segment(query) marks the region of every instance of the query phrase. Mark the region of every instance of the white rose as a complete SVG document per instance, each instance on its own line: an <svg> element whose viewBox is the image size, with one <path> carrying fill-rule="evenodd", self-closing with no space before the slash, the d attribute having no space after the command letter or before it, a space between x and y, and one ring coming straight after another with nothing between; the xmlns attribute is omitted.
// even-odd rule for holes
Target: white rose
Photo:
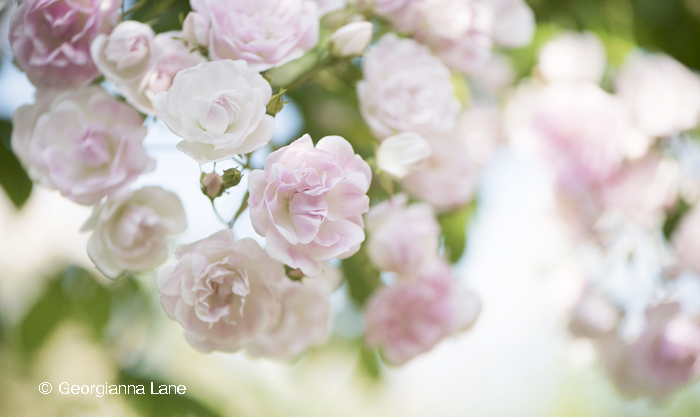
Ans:
<svg viewBox="0 0 700 417"><path fill-rule="evenodd" d="M116 87L125 97L127 102L143 113L156 116L157 111L155 103L156 94L167 91L171 86L176 75L181 71L206 61L200 53L192 51L181 41L174 38L182 36L177 30L156 35L153 41L153 55L147 71L135 80L118 82Z"/></svg>
<svg viewBox="0 0 700 417"><path fill-rule="evenodd" d="M401 179L413 171L421 167L423 164L432 153L432 149L429 143L421 136L415 133L407 132L392 136L382 141L376 153L376 158L379 169L397 178Z"/></svg>
<svg viewBox="0 0 700 417"><path fill-rule="evenodd" d="M183 40L190 46L200 46L205 48L209 46L209 30L210 22L206 17L196 12L190 12L185 19L183 23L182 36Z"/></svg>
<svg viewBox="0 0 700 417"><path fill-rule="evenodd" d="M224 160L236 154L243 154L251 152L268 143L274 131L274 118L266 113L266 106L271 98L272 92L269 83L258 73L250 69L245 61L224 60L203 63L178 73L168 91L157 94L156 101L159 115L170 129L185 140L178 144L177 148L201 164Z"/></svg>
<svg viewBox="0 0 700 417"><path fill-rule="evenodd" d="M87 250L90 257L100 271L109 278L116 278L125 271L140 272L151 270L165 262L168 256L168 248L166 236L183 232L187 226L185 213L180 199L173 193L158 187L145 187L140 189L123 193L107 199L93 208L92 215L83 226L82 231L94 230L88 242Z"/></svg>
<svg viewBox="0 0 700 417"><path fill-rule="evenodd" d="M601 82L607 66L607 59L603 44L595 34L589 32L583 33L565 32L547 43L541 50L539 54L539 68L542 75L548 82L571 81L592 82L597 84Z"/></svg>
<svg viewBox="0 0 700 417"><path fill-rule="evenodd" d="M110 35L103 34L97 37L91 45L91 55L98 69L109 79L116 81L129 81L140 77L148 69L152 53L152 44L155 33L149 25L135 21L129 20L118 24Z"/></svg>
<svg viewBox="0 0 700 417"><path fill-rule="evenodd" d="M413 132L423 135L431 133L448 131L453 127L461 105L454 94L454 90L449 69L424 46L411 39L399 39L395 34L387 34L367 53L363 66L364 80L358 83L357 88L362 115L376 136L382 139L401 132Z"/></svg>
<svg viewBox="0 0 700 417"><path fill-rule="evenodd" d="M184 327L186 340L196 349L202 352L222 351L231 352L239 350L255 340L262 333L273 328L279 323L281 307L277 287L285 275L283 265L269 257L265 251L253 240L248 238L235 241L231 229L225 229L195 243L179 246L176 252L177 264L162 268L158 275L158 284L163 308L171 319L176 320Z"/></svg>
<svg viewBox="0 0 700 417"><path fill-rule="evenodd" d="M372 22L363 21L358 22L353 22L341 27L332 34L330 38L330 50L333 55L339 57L350 57L362 54L369 44L371 40L374 28Z"/></svg>
<svg viewBox="0 0 700 417"><path fill-rule="evenodd" d="M655 137L672 135L696 127L700 119L700 78L682 64L670 57L661 54L651 55L632 53L621 70L615 82L616 92L628 108L634 123L644 134Z"/></svg>
<svg viewBox="0 0 700 417"><path fill-rule="evenodd" d="M131 107L108 94L98 85L86 88L66 91L59 94L45 93L38 95L36 104L23 106L17 109L13 115L12 148L33 180L48 188L57 189L66 197L80 204L89 205L97 204L105 195L113 194L123 189L144 173L154 170L155 162L146 155L142 142L147 132L141 116Z"/></svg>
<svg viewBox="0 0 700 417"><path fill-rule="evenodd" d="M248 353L255 356L263 356L281 359L293 359L310 347L322 344L327 340L330 328L331 310L330 296L342 279L340 273L336 268L325 266L323 273L317 277L311 278L306 277L301 281L295 281L285 278L278 286L282 307L279 323L274 327L262 334L251 344L247 348Z"/></svg>

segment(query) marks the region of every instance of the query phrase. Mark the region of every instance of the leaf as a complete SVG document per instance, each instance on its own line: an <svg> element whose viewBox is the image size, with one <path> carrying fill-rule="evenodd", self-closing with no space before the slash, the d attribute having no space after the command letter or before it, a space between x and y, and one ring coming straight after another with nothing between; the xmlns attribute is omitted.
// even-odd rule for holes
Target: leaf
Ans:
<svg viewBox="0 0 700 417"><path fill-rule="evenodd" d="M356 302L358 306L362 307L374 290L380 286L380 271L375 268L369 260L365 251L365 245L363 244L359 251L354 255L341 261L341 269L346 280L351 298Z"/></svg>
<svg viewBox="0 0 700 417"><path fill-rule="evenodd" d="M221 417L220 413L214 411L207 406L196 399L185 391L185 394L151 394L151 384L153 384L153 391L157 392L159 385L181 385L173 382L169 383L158 378L149 376L142 376L130 370L121 370L118 385L144 385L146 395L135 394L132 392L124 396L129 403L144 416L153 417L193 416L200 417Z"/></svg>
<svg viewBox="0 0 700 417"><path fill-rule="evenodd" d="M67 317L70 311L70 305L63 292L61 286L60 277L56 277L47 287L44 292L21 322L19 326L19 339L20 345L23 351L30 355L34 353L44 342L57 325Z"/></svg>
<svg viewBox="0 0 700 417"><path fill-rule="evenodd" d="M692 206L682 199L680 199L677 204L673 206L668 214L663 226L663 230L664 236L668 239L670 239L676 229L679 225L682 219Z"/></svg>
<svg viewBox="0 0 700 417"><path fill-rule="evenodd" d="M377 348L369 348L360 340L360 352L358 364L363 372L373 380L379 380L381 376L381 360Z"/></svg>
<svg viewBox="0 0 700 417"><path fill-rule="evenodd" d="M10 122L3 119L0 123L0 138L4 146L0 146L0 184L16 208L21 209L28 199L31 194L33 184L16 157L11 150L10 145L12 126Z"/></svg>
<svg viewBox="0 0 700 417"><path fill-rule="evenodd" d="M456 263L462 256L466 247L466 241L467 225L475 211L476 207L476 199L469 204L455 211L443 213L438 216L438 221L441 226L442 232L444 239L444 243L448 258L451 263Z"/></svg>

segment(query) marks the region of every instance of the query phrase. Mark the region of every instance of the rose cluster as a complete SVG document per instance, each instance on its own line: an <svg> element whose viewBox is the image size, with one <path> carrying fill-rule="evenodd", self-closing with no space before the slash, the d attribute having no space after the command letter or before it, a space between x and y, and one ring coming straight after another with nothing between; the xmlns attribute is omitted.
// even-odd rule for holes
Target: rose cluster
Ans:
<svg viewBox="0 0 700 417"><path fill-rule="evenodd" d="M578 249L584 255L579 262L584 276L580 298L572 308L570 329L573 335L592 341L605 367L622 393L630 397L649 396L662 399L700 376L700 301L690 295L700 284L700 266L697 261L700 250L700 209L697 178L692 171L700 161L691 150L699 148L690 131L700 125L700 77L669 56L632 51L618 72L609 69L602 41L592 33L565 32L551 40L540 51L536 77L523 81L510 98L506 108L506 129L508 138L515 147L534 154L548 166L555 179L559 213L569 224ZM600 85L604 80L614 87L612 92L605 91Z"/></svg>
<svg viewBox="0 0 700 417"><path fill-rule="evenodd" d="M177 247L174 262L159 269L157 281L164 313L184 327L186 340L199 352L246 350L250 355L292 360L330 335L332 314L330 297L343 280L351 295L358 283L371 283L366 296L353 298L364 314L366 348L377 349L388 363L402 364L475 323L482 305L478 297L455 278L450 263L459 259L464 248L443 243L445 234L465 232L440 225L439 218L470 213L481 170L501 137L498 109L484 102L468 108L467 76L495 91L507 84L483 68L508 67L491 54L492 45L514 47L528 44L535 26L532 11L520 0L381 1L370 4L303 0L194 0L180 30L157 33L150 23L140 22L116 0L25 0L13 11L10 40L17 63L37 87L36 102L16 110L11 147L34 181L94 210L82 229L92 232L86 250L97 268L109 278L151 271L168 261L170 238L188 227L183 205L178 196L157 186L132 187L141 175L153 171L156 163L144 149L147 117L164 124L180 140L175 147L201 165L201 190L216 212L216 201L245 177L248 190L235 217L223 223L228 227L200 240ZM360 113L373 137L304 136L288 143L272 143L276 114L283 110L288 93L317 79L344 78L360 63L362 78L356 85ZM254 231L264 238L265 245L234 235L231 228L246 210ZM216 162L233 161L240 167L217 173ZM293 61L301 58L316 65L310 68ZM376 25L387 34L373 40Z"/></svg>

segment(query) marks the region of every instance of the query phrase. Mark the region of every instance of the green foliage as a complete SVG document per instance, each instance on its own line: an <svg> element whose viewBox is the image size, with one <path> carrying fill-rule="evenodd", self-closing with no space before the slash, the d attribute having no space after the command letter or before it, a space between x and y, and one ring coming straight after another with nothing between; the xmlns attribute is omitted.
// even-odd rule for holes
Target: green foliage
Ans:
<svg viewBox="0 0 700 417"><path fill-rule="evenodd" d="M684 215L693 207L682 199L679 200L671 209L667 216L667 217L663 226L663 232L665 237L669 239L680 223Z"/></svg>
<svg viewBox="0 0 700 417"><path fill-rule="evenodd" d="M0 146L0 184L16 208L21 209L31 194L33 184L24 170L16 157L11 150L10 141L12 130L12 125L10 121L6 120L0 120L0 139L3 143Z"/></svg>
<svg viewBox="0 0 700 417"><path fill-rule="evenodd" d="M454 264L460 259L466 247L466 236L468 223L475 212L476 206L475 200L469 204L455 211L443 213L438 216L438 221L441 227L445 246L449 261Z"/></svg>
<svg viewBox="0 0 700 417"><path fill-rule="evenodd" d="M186 16L191 10L189 0L138 0L132 6L127 8L127 18L150 24L156 33L160 33L168 31L181 30L182 26L180 16ZM130 9L133 12L129 13Z"/></svg>
<svg viewBox="0 0 700 417"><path fill-rule="evenodd" d="M360 339L360 351L358 360L358 364L362 372L373 380L378 380L381 378L382 362L377 348L369 348L365 346L363 341Z"/></svg>
<svg viewBox="0 0 700 417"><path fill-rule="evenodd" d="M126 401L143 416L152 417L220 417L221 414L212 410L208 407L200 402L188 393L182 394L151 394L151 384L153 384L155 393L160 385L179 385L176 383L164 381L159 378L151 376L143 376L129 370L121 370L118 385L143 385L145 388L146 395L135 394L131 393L125 396Z"/></svg>
<svg viewBox="0 0 700 417"><path fill-rule="evenodd" d="M380 272L372 264L367 257L365 249L365 244L363 244L360 250L354 255L341 261L341 269L344 275L348 288L350 296L355 303L360 307L362 307L374 290L380 286Z"/></svg>

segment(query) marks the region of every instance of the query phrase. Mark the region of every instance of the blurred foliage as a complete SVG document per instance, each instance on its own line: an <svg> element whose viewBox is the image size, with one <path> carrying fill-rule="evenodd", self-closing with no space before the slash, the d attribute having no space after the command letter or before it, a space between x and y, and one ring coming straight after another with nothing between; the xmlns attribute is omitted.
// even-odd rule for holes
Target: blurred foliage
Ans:
<svg viewBox="0 0 700 417"><path fill-rule="evenodd" d="M16 208L20 210L30 197L33 186L31 181L11 149L10 142L12 131L12 125L10 121L6 120L0 120L0 139L3 143L0 146L0 184Z"/></svg>
<svg viewBox="0 0 700 417"><path fill-rule="evenodd" d="M669 239L680 223L683 217L692 207L692 206L682 199L679 199L675 205L671 208L667 215L667 217L663 226L663 232L665 237Z"/></svg>
<svg viewBox="0 0 700 417"><path fill-rule="evenodd" d="M477 204L475 199L471 203L457 210L449 212L442 213L438 215L438 221L441 227L447 257L451 263L456 263L461 257L466 247L467 241L467 230L468 224L475 212Z"/></svg>
<svg viewBox="0 0 700 417"><path fill-rule="evenodd" d="M360 352L358 364L360 368L360 370L372 380L377 381L381 378L382 362L377 348L370 348L366 346L362 340L360 340Z"/></svg>
<svg viewBox="0 0 700 417"><path fill-rule="evenodd" d="M125 9L127 12L127 19L150 23L156 33L160 33L168 31L178 30L182 29L181 19L191 11L189 0L146 0L128 1L125 2ZM128 13L130 9L133 13Z"/></svg>
<svg viewBox="0 0 700 417"><path fill-rule="evenodd" d="M368 258L365 250L366 244L363 244L359 251L354 255L341 261L341 269L346 280L350 296L355 303L360 307L364 306L367 300L374 290L380 286L380 271L375 268Z"/></svg>

